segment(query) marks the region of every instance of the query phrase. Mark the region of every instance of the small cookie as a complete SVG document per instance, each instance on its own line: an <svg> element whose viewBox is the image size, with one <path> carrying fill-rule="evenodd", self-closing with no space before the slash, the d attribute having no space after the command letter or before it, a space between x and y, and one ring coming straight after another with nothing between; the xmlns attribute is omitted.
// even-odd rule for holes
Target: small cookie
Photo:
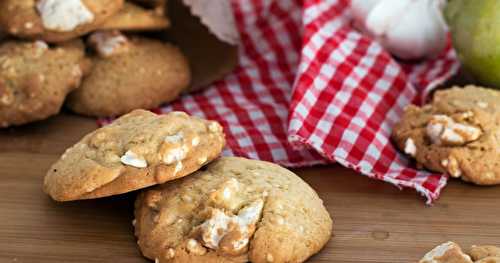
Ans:
<svg viewBox="0 0 500 263"><path fill-rule="evenodd" d="M170 23L169 19L164 15L159 13L155 10L149 10L131 3L125 1L124 7L116 14L97 28L100 30L110 30L133 31L145 31L158 30L165 29L169 27Z"/></svg>
<svg viewBox="0 0 500 263"><path fill-rule="evenodd" d="M76 38L96 29L101 24L113 15L119 11L123 4L123 0L0 0L0 27L4 28L9 34L22 38L35 39L39 39L49 42L60 42Z"/></svg>
<svg viewBox="0 0 500 263"><path fill-rule="evenodd" d="M302 262L320 250L332 236L332 221L321 200L313 189L292 172L272 163L232 157L226 157L214 161L204 170L187 177L161 185L141 193L135 202L135 233L138 238L138 244L144 256L160 263L171 262L294 262Z"/></svg>
<svg viewBox="0 0 500 263"><path fill-rule="evenodd" d="M447 242L436 247L426 254L418 263L473 263L469 255L465 254L462 250L459 245L453 242Z"/></svg>
<svg viewBox="0 0 500 263"><path fill-rule="evenodd" d="M0 127L5 127L13 125L19 125L47 118L58 113L67 94L79 85L86 63L84 56L84 44L78 40L63 44L57 47L50 47L43 41L28 42L24 41L8 41L0 44Z"/></svg>
<svg viewBox="0 0 500 263"><path fill-rule="evenodd" d="M463 88L456 87L445 90L437 91L432 102L424 107L411 106L407 107L401 121L394 127L392 137L399 149L416 159L417 163L433 171L447 173L454 177L459 177L466 181L481 185L491 185L500 183L500 125L500 91L471 86Z"/></svg>
<svg viewBox="0 0 500 263"><path fill-rule="evenodd" d="M488 245L482 246L475 246L475 245L471 247L470 254L473 260L475 261L488 258L490 259L495 258L498 260L500 257L500 248L495 246ZM496 261L491 261L494 262Z"/></svg>
<svg viewBox="0 0 500 263"><path fill-rule="evenodd" d="M52 165L44 180L44 191L57 201L65 201L96 198L120 194L158 184L188 175L218 156L225 143L222 127L218 123L189 116L182 112L174 112L164 115L159 115L143 110L136 110L116 120L111 124L101 128L87 135L72 147L67 150L56 163Z"/></svg>
<svg viewBox="0 0 500 263"><path fill-rule="evenodd" d="M90 37L89 41L98 54L92 57L93 67L90 73L84 79L80 88L69 95L67 106L75 112L86 115L95 116L117 116L139 108L149 109L159 106L163 103L169 102L177 98L183 89L189 85L190 79L190 72L188 62L179 49L169 44L156 40L139 37L127 38L116 31L112 32L107 31L95 33Z"/></svg>

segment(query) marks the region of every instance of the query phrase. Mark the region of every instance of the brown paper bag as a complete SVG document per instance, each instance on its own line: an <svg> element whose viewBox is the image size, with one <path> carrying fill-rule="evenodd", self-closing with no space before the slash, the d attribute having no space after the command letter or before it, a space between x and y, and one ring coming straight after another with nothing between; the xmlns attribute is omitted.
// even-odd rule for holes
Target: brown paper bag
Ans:
<svg viewBox="0 0 500 263"><path fill-rule="evenodd" d="M171 20L171 26L167 34L166 38L178 45L190 61L193 77L191 86L186 92L196 91L221 78L232 71L236 66L238 62L238 50L237 45L239 41L239 37L230 8L229 1L225 0L169 0L168 13Z"/></svg>

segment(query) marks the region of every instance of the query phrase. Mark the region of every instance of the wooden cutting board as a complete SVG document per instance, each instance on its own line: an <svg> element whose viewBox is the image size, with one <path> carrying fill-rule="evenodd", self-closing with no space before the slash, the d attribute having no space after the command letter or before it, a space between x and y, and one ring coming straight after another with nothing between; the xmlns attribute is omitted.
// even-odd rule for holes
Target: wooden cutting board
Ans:
<svg viewBox="0 0 500 263"><path fill-rule="evenodd" d="M42 180L46 171L65 149L85 134L96 128L95 121L67 114L63 114L47 121L23 127L0 131L0 262L121 262L147 262L137 248L132 226L134 193L98 200L58 203L51 201L41 190ZM366 178L339 166L329 166L295 170L320 194L334 220L334 237L319 254L310 259L311 262L415 262L429 250L439 243L450 240L458 242L466 248L473 244L500 244L500 187L478 187L452 180L436 204L432 206L426 206L423 198L411 190L401 191L391 185Z"/></svg>

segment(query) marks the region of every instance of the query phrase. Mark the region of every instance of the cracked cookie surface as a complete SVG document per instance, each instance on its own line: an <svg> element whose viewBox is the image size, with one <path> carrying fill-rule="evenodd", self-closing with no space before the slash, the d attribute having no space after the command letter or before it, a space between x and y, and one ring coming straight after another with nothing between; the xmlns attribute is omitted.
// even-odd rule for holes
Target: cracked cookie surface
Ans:
<svg viewBox="0 0 500 263"><path fill-rule="evenodd" d="M118 12L123 5L124 0L2 0L0 3L0 27L4 28L6 32L17 37L31 39L38 39L50 42L61 42L76 38L96 29L101 24L114 14Z"/></svg>
<svg viewBox="0 0 500 263"><path fill-rule="evenodd" d="M44 191L57 201L67 201L81 199L88 199L120 194L158 184L185 176L195 171L218 156L225 143L222 127L217 122L209 121L190 116L182 112L172 112L165 115L159 115L143 110L136 110L123 116L107 126L100 128L89 134L65 152L55 164L48 171L44 181Z"/></svg>
<svg viewBox="0 0 500 263"><path fill-rule="evenodd" d="M266 162L233 157L222 157L190 176L164 184L142 192L138 197L135 204L135 233L142 252L146 257L161 263L173 262L302 262L320 250L331 237L332 229L332 220L316 192L296 175L280 166Z"/></svg>
<svg viewBox="0 0 500 263"><path fill-rule="evenodd" d="M494 90L472 86L462 88L454 87L450 89L437 91L431 103L422 107L412 106L407 107L401 121L394 127L392 137L399 149L414 158L419 165L433 171L446 173L453 177L481 185L500 184L500 92Z"/></svg>
<svg viewBox="0 0 500 263"><path fill-rule="evenodd" d="M169 102L177 98L181 92L188 86L191 78L188 62L180 50L169 44L156 40L140 37L128 37L117 31L103 31L92 34L89 38L89 43L97 53L92 58L93 66L88 75L83 79L81 87L69 95L67 103L68 107L78 113L93 116L118 116L135 109L149 109L159 106L163 103Z"/></svg>
<svg viewBox="0 0 500 263"><path fill-rule="evenodd" d="M84 45L79 41L74 41L50 48L44 41L36 41L32 42L11 40L0 44L0 127L5 127L13 125L19 125L47 118L58 113L67 94L72 90L78 87L87 64L84 55Z"/></svg>

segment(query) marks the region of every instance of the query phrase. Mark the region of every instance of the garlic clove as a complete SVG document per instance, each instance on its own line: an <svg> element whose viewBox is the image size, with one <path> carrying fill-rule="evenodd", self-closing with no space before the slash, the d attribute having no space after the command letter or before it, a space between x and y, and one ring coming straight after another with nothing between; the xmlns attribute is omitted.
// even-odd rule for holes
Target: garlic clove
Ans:
<svg viewBox="0 0 500 263"><path fill-rule="evenodd" d="M426 8L422 8L423 4L427 0L420 0L412 3L406 7L412 12L406 12L404 16L402 16L400 20L393 24L393 27L388 30L383 40L383 44L391 53L400 58L405 59L410 59L424 56L426 53L429 40L427 36L427 32L429 29L429 22L426 14L427 10Z"/></svg>
<svg viewBox="0 0 500 263"><path fill-rule="evenodd" d="M404 59L418 59L426 57L430 58L440 54L445 47L447 42L447 27L441 12L447 0L380 0L376 1L368 0L352 0L351 4L352 12L355 21L355 25L359 27L381 43L388 51L397 57Z"/></svg>
<svg viewBox="0 0 500 263"><path fill-rule="evenodd" d="M388 30L384 40L384 44L391 53L402 59L413 59L425 57L433 57L439 54L445 48L446 42L446 26L441 14L434 13L440 11L439 6L439 2L435 0L419 0L411 3L408 7L408 11L394 27Z"/></svg>
<svg viewBox="0 0 500 263"><path fill-rule="evenodd" d="M385 34L393 25L398 23L403 14L407 13L408 7L412 2L409 0L385 0L378 3L371 11L366 18L365 24L368 31L375 36L381 36Z"/></svg>

